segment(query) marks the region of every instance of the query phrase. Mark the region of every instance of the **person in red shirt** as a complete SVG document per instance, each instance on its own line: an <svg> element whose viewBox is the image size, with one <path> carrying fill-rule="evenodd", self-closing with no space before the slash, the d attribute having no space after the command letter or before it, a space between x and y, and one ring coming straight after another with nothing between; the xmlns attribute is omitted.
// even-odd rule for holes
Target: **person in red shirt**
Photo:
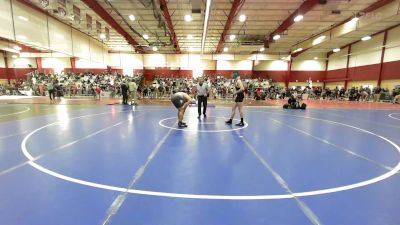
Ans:
<svg viewBox="0 0 400 225"><path fill-rule="evenodd" d="M97 85L95 90L96 92L97 99L100 100L101 89L99 85Z"/></svg>

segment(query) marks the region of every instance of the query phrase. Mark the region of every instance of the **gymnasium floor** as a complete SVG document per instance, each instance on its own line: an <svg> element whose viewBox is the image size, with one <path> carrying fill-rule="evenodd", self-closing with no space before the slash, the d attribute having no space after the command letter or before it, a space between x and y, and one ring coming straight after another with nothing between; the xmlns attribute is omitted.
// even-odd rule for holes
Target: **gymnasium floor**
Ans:
<svg viewBox="0 0 400 225"><path fill-rule="evenodd" d="M224 124L225 117L229 116L230 108L217 106L209 108L207 119L197 120L197 107L188 107L185 120L190 126L183 130L177 128L175 108L168 106L141 106L137 107L116 105L88 106L34 104L1 104L0 109L0 225L95 225L99 224L124 225L300 225L314 224L335 225L400 225L400 175L400 109L377 110L371 109L330 109L284 110L279 107L246 107L246 126L242 129Z"/></svg>

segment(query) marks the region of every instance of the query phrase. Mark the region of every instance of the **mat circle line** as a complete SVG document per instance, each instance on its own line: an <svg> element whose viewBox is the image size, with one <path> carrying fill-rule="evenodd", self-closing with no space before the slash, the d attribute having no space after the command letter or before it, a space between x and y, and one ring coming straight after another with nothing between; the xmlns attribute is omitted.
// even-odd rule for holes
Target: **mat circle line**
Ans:
<svg viewBox="0 0 400 225"><path fill-rule="evenodd" d="M398 118L392 115L400 115L400 113L392 113L388 115L389 117L396 120L400 120L400 118Z"/></svg>
<svg viewBox="0 0 400 225"><path fill-rule="evenodd" d="M233 129L213 130L194 130L194 129L171 127L163 124L163 122L167 120L175 119L178 117L168 117L170 118L166 118L159 121L159 125L165 128L176 130L184 131L199 132L227 132L239 130L244 129L249 126L247 122L244 122L245 125L242 127L238 127ZM229 118L223 117L219 117L211 116L206 118L218 118L227 119ZM234 119L232 120L239 121L238 119Z"/></svg>
<svg viewBox="0 0 400 225"><path fill-rule="evenodd" d="M28 151L26 144L28 140L32 135L41 130L53 125L55 125L59 122L48 124L36 129L27 135L21 143L21 149L25 157L30 160L28 164L38 170L49 175L56 177L63 180L87 186L108 190L142 195L164 197L174 198L193 199L220 200L260 200L283 199L289 199L299 197L313 196L344 191L366 186L382 181L396 174L400 171L400 162L391 170L379 176L363 181L347 185L324 189L303 192L299 192L288 194L264 195L215 195L193 194L187 194L166 192L150 191L135 189L131 189L103 184L83 180L71 177L55 172L36 163L33 156ZM400 154L400 147L392 141L384 137L367 130L347 124L334 121L311 117L285 114L279 113L271 113L275 114L299 117L309 119L317 120L349 127L374 136L379 138L387 142L395 148ZM89 114L89 115L77 117L75 118L87 118L97 114ZM270 113L271 112L259 111L251 111L256 112ZM74 117L69 120L75 119Z"/></svg>
<svg viewBox="0 0 400 225"><path fill-rule="evenodd" d="M3 117L12 115L21 114L27 112L31 110L29 107L23 106L25 109L25 110L20 111L13 113L7 114L3 114L5 115L0 114L0 117ZM0 108L2 108L1 106Z"/></svg>

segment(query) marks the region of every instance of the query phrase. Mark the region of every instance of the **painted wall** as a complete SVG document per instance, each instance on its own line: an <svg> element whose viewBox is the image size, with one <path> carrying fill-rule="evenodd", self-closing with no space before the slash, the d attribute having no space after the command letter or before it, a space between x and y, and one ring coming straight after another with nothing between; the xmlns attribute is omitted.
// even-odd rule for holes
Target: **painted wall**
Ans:
<svg viewBox="0 0 400 225"><path fill-rule="evenodd" d="M328 66L325 80L332 81L336 80L345 79L346 75L347 59L348 47L346 48L340 50L342 51L335 53L331 54L328 59Z"/></svg>
<svg viewBox="0 0 400 225"><path fill-rule="evenodd" d="M387 62L400 61L400 53L399 55L400 49L400 26L390 30L389 29L387 40L385 53L384 62Z"/></svg>
<svg viewBox="0 0 400 225"><path fill-rule="evenodd" d="M306 82L311 79L314 82L320 82L324 81L326 73L325 71L291 71L289 82Z"/></svg>
<svg viewBox="0 0 400 225"><path fill-rule="evenodd" d="M348 82L348 88L356 87L360 87L366 85L372 85L373 87L377 86L377 80L366 80L364 81L352 81Z"/></svg>
<svg viewBox="0 0 400 225"><path fill-rule="evenodd" d="M347 59L348 47L341 49L341 51L336 53L334 53L329 56L328 71L340 69L346 68L347 64Z"/></svg>
<svg viewBox="0 0 400 225"><path fill-rule="evenodd" d="M16 41L21 43L52 50L52 51L62 53L72 57L73 56L101 63L108 64L108 49L104 44L86 34L79 31L66 24L63 23L16 0L0 0L0 21L0 37Z"/></svg>
<svg viewBox="0 0 400 225"><path fill-rule="evenodd" d="M391 62L387 62L383 64L382 73L382 78L383 80L398 79L400 78L400 69L399 71L400 65L400 61L393 61ZM400 53L400 52L398 53L399 55Z"/></svg>
<svg viewBox="0 0 400 225"><path fill-rule="evenodd" d="M360 41L352 45L351 49L348 73L348 78L349 84L358 81L363 81L378 80L381 68L380 62L381 60L382 48L384 41L384 33L380 33L380 34L373 36L371 40L365 41ZM385 54L382 69L382 80L391 80L400 78L399 65L400 67L400 27L396 27L388 31ZM332 54L329 58L328 70L326 76L326 81L333 81L346 80L347 47L338 53Z"/></svg>
<svg viewBox="0 0 400 225"><path fill-rule="evenodd" d="M14 34L12 18L11 5L9 0L0 0L0 22L1 20L0 27L0 36L9 39L14 39Z"/></svg>
<svg viewBox="0 0 400 225"><path fill-rule="evenodd" d="M9 57L8 60L8 67L11 68L37 68L36 59L34 58L13 58Z"/></svg>
<svg viewBox="0 0 400 225"><path fill-rule="evenodd" d="M313 60L297 60L293 61L292 67L292 71L325 71L325 68L326 64L325 60L315 60L311 59Z"/></svg>
<svg viewBox="0 0 400 225"><path fill-rule="evenodd" d="M392 80L383 80L381 84L381 87L384 88L388 88L390 92L391 91L393 90L395 86L400 85L400 79L394 79Z"/></svg>
<svg viewBox="0 0 400 225"><path fill-rule="evenodd" d="M5 64L4 54L2 53L0 53L0 68L5 68L6 67Z"/></svg>
<svg viewBox="0 0 400 225"><path fill-rule="evenodd" d="M306 51L293 59L291 70L294 71L325 71L326 63L326 54L324 53L314 53L307 51Z"/></svg>
<svg viewBox="0 0 400 225"><path fill-rule="evenodd" d="M375 35L371 40L365 41L361 41L353 45L352 46L351 51L351 55L349 65L349 67L359 67L363 66L376 64L380 64L383 41L384 35L382 32L381 34Z"/></svg>
<svg viewBox="0 0 400 225"><path fill-rule="evenodd" d="M253 68L253 61L251 60L243 60L239 61L233 60L230 61L226 60L218 60L217 63L217 70L246 70L251 71Z"/></svg>
<svg viewBox="0 0 400 225"><path fill-rule="evenodd" d="M344 87L344 82L328 82L326 83L325 84L325 88L334 89L337 87Z"/></svg>
<svg viewBox="0 0 400 225"><path fill-rule="evenodd" d="M139 68L142 69L144 65L143 64L143 55L139 54L133 54L115 53L111 53L113 54L109 54L109 65L113 67L124 68L130 68L135 69Z"/></svg>
<svg viewBox="0 0 400 225"><path fill-rule="evenodd" d="M76 68L87 69L106 69L107 67L107 65L105 64L95 62L84 59L77 59L75 62L75 64Z"/></svg>
<svg viewBox="0 0 400 225"><path fill-rule="evenodd" d="M263 61L258 60L254 62L254 70L257 71L287 71L288 69L288 62L283 60L279 60Z"/></svg>
<svg viewBox="0 0 400 225"><path fill-rule="evenodd" d="M275 70L276 71L253 71L254 76L253 77L253 78L270 79L271 79L277 82L282 82L283 84L286 80L287 74L288 74L287 70L282 71L284 70L279 71Z"/></svg>
<svg viewBox="0 0 400 225"><path fill-rule="evenodd" d="M46 68L53 69L55 73L60 73L66 68L71 68L71 63L70 58L42 58L42 68Z"/></svg>
<svg viewBox="0 0 400 225"><path fill-rule="evenodd" d="M37 69L35 68L0 68L0 79L26 79L26 74L35 70Z"/></svg>

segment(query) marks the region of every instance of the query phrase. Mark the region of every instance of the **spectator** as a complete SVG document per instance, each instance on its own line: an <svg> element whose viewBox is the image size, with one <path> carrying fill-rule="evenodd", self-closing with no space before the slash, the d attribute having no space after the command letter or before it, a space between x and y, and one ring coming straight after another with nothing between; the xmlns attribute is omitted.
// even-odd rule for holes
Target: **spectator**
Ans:
<svg viewBox="0 0 400 225"><path fill-rule="evenodd" d="M96 95L96 100L100 100L101 93L101 89L99 85L96 85L95 91Z"/></svg>
<svg viewBox="0 0 400 225"><path fill-rule="evenodd" d="M52 81L51 81L47 84L47 88L49 93L49 97L51 101L54 100L55 100L55 94L54 85Z"/></svg>
<svg viewBox="0 0 400 225"><path fill-rule="evenodd" d="M122 104L126 105L128 104L127 100L128 102L128 90L129 90L128 86L127 86L125 81L123 81L122 85L121 83L121 88L122 98L123 96Z"/></svg>
<svg viewBox="0 0 400 225"><path fill-rule="evenodd" d="M132 78L128 84L131 100L131 105L133 104L137 105L137 101L136 97L137 91L137 86L133 79Z"/></svg>
<svg viewBox="0 0 400 225"><path fill-rule="evenodd" d="M374 93L373 102L379 102L380 100L381 89L378 85L374 90Z"/></svg>

